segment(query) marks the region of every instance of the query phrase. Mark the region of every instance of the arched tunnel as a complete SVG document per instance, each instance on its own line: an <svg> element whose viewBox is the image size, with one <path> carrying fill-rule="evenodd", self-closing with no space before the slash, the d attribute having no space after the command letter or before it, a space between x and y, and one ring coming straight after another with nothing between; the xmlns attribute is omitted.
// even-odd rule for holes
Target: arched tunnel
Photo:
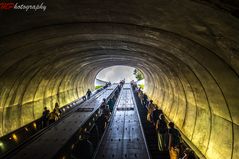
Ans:
<svg viewBox="0 0 239 159"><path fill-rule="evenodd" d="M0 132L2 136L40 117L45 105L53 109L55 102L64 105L82 96L88 88L94 89L94 81L98 72L104 68L116 65L123 65L135 67L142 71L145 76L145 91L164 112L167 117L173 121L190 142L192 147L208 159L239 159L239 75L239 20L237 14L239 3L235 1L225 1L213 0L209 1L189 0L151 0L111 1L107 0L103 1L92 0L86 1L70 1L62 0L55 2L51 1L43 2L47 7L45 11L16 10L0 11L1 22L0 27L0 87ZM38 3L31 0L30 4Z"/></svg>

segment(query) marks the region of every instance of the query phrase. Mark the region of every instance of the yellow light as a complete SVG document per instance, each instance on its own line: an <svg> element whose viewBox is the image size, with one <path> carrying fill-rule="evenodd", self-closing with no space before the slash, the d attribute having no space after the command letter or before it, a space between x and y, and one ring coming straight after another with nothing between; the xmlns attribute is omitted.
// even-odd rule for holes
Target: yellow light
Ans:
<svg viewBox="0 0 239 159"><path fill-rule="evenodd" d="M28 131L29 131L28 128L25 127L25 130Z"/></svg>
<svg viewBox="0 0 239 159"><path fill-rule="evenodd" d="M18 138L16 134L13 134L12 137L15 141L18 141Z"/></svg>
<svg viewBox="0 0 239 159"><path fill-rule="evenodd" d="M37 126L36 123L33 123L33 126L36 130Z"/></svg>
<svg viewBox="0 0 239 159"><path fill-rule="evenodd" d="M0 149L3 150L4 149L4 145L3 142L0 141Z"/></svg>

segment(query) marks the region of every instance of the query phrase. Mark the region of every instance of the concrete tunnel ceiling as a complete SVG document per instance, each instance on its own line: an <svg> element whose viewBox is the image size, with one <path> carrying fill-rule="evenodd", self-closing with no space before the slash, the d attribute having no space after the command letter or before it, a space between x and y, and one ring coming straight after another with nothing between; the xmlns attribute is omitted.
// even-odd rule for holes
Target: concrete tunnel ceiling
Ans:
<svg viewBox="0 0 239 159"><path fill-rule="evenodd" d="M1 110L0 121L1 136L10 132L40 117L45 105L52 109L56 101L62 106L82 96L88 88L93 89L95 77L100 70L107 67L117 65L125 65L135 67L143 71L146 79L146 92L165 113L168 118L174 121L177 126L187 138L190 144L196 152L209 159L239 159L239 148L239 81L238 77L239 69L239 20L237 16L238 3L234 1L225 2L215 1L169 0L147 0L147 4L144 0L121 1L115 2L108 0L102 1L90 0L85 2L60 0L56 2L44 2L47 7L46 12L36 11L5 11L0 13L0 51L0 106ZM30 4L26 2L22 4Z"/></svg>

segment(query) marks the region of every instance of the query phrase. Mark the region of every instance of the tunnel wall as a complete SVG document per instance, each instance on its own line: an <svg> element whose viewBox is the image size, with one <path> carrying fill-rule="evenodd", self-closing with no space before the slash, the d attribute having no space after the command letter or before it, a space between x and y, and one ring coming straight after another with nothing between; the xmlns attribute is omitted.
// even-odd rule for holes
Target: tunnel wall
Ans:
<svg viewBox="0 0 239 159"><path fill-rule="evenodd" d="M8 133L37 119L41 117L43 110L45 106L51 111L54 109L54 105L57 101L61 107L79 98L86 93L88 88L94 90L94 86L90 82L94 81L94 72L90 76L88 70L82 71L80 70L84 70L84 66L79 66L74 62L67 60L63 64L59 62L57 58L51 61L45 61L46 57L41 57L40 59L36 56L28 56L21 58L11 58L13 61L13 63L9 62L9 68L2 73L1 78L1 87L0 92L1 99L0 104L2 109L1 114L1 136ZM3 55L2 58L2 64L5 59Z"/></svg>
<svg viewBox="0 0 239 159"><path fill-rule="evenodd" d="M7 79L2 78L1 93L1 107L4 109L1 113L2 124L1 125L1 135L3 135L14 130L31 122L41 117L43 109L46 105L51 112L54 108L54 105L57 101L61 107L77 99L83 95L88 88L95 89L92 85L81 83L86 83L84 78L75 75L71 75L63 70L54 69L50 66L45 66L34 69L27 66L24 67L22 64L12 65L12 70L8 70L7 74ZM35 61L31 61L34 63ZM11 79L8 77L12 77Z"/></svg>
<svg viewBox="0 0 239 159"><path fill-rule="evenodd" d="M61 106L78 98L85 92L87 88L93 88L96 74L103 68L119 64L126 65L138 68L144 72L146 80L146 91L149 95L163 110L168 118L174 121L177 126L181 131L195 147L195 150L207 158L212 159L216 158L220 159L231 158L236 159L238 156L238 117L238 75L228 64L213 52L193 41L165 31L142 27L129 25L115 24L96 24L95 25L83 24L78 25L69 25L67 30L62 26L57 27L49 34L50 28L45 28L37 31L42 33L37 37L30 32L24 36L28 39L35 39L30 45L27 41L17 41L19 34L4 39L6 54L2 54L1 63L1 81L2 135L7 133L31 121L40 117L44 106L48 106L51 110L55 102L59 102ZM18 48L13 48L12 44L19 44ZM15 56L19 53L25 53L20 56ZM96 27L100 30L101 34L97 32ZM72 27L80 29L74 31ZM117 33L113 32L117 29ZM54 37L57 33L58 37Z"/></svg>
<svg viewBox="0 0 239 159"><path fill-rule="evenodd" d="M195 68L181 65L175 70L166 69L157 75L158 79L146 80L151 82L146 83L146 91L155 102L164 112L169 119L174 122L181 131L197 148L196 152L199 150L198 154L203 155L207 158L219 158L223 159L232 157L234 159L238 158L238 125L238 118L236 114L238 111L237 98L233 92L238 92L238 77L229 67L225 66L221 63L220 67L213 65L204 68L200 65ZM206 64L210 65L210 58L208 57L204 59Z"/></svg>

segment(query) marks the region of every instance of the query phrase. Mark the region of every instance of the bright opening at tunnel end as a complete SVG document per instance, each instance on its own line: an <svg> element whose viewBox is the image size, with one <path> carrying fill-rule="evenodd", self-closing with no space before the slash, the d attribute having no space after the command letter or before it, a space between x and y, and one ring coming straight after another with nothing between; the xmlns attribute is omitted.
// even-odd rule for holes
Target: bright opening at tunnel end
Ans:
<svg viewBox="0 0 239 159"><path fill-rule="evenodd" d="M126 83L129 83L133 81L137 83L140 87L144 88L144 86L145 82L143 73L137 69L133 67L120 65L118 65L109 67L103 69L97 74L95 82L95 87L98 88L101 86L105 85L106 82L117 83L119 83L121 80L125 80Z"/></svg>

